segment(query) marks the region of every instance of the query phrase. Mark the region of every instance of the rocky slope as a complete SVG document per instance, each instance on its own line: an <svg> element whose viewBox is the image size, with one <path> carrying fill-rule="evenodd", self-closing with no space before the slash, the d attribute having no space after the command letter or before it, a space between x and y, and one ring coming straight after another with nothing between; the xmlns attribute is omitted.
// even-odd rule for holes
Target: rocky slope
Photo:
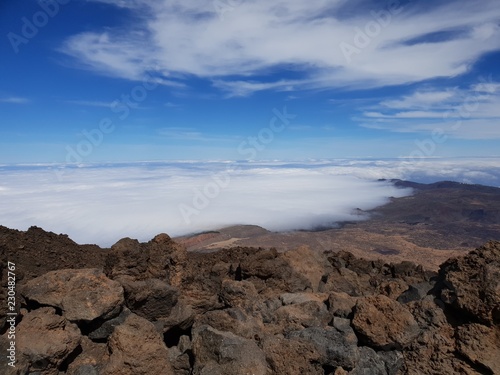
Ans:
<svg viewBox="0 0 500 375"><path fill-rule="evenodd" d="M500 240L500 188L443 181L431 184L421 184L407 181L393 180L394 185L403 188L410 188L414 190L414 195L398 198L394 198L387 204L369 211L356 210L356 214L367 220L326 226L315 231L296 231L284 233L276 233L254 226L237 226L220 229L216 231L177 238L175 240L187 246L188 250L201 251L210 251L238 246L266 247L274 247L280 251L285 251L304 245L319 250L341 249L351 252L359 257L375 260L381 256L393 262L409 260L436 271L442 263L451 257L462 255L491 240Z"/></svg>
<svg viewBox="0 0 500 375"><path fill-rule="evenodd" d="M500 242L490 242L466 255L448 260L434 273L410 262L390 263L380 260L363 260L343 251L322 251L304 246L285 252L268 249L237 247L209 253L190 252L163 233L146 244L128 238L120 240L110 249L78 245L67 238L34 228L21 232L0 227L0 245L2 280L0 323L1 372L7 374L63 374L82 375L105 374L243 375L300 374L500 374ZM16 279L15 368L7 365L5 359L11 345L7 335L13 332L7 316L7 261L16 263Z"/></svg>

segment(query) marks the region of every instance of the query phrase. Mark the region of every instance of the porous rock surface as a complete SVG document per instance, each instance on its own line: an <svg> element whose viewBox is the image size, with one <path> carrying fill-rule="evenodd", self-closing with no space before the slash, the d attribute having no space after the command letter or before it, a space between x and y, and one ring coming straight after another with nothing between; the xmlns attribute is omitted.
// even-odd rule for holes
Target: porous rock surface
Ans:
<svg viewBox="0 0 500 375"><path fill-rule="evenodd" d="M283 253L273 249L235 248L209 253L189 253L164 233L147 243L125 238L109 249L86 246L79 250L97 254L81 254L73 263L66 257L78 254L78 246L66 237L46 233L37 228L21 233L0 226L0 264L3 288L7 285L6 266L8 260L15 259L17 268L16 367L5 366L0 372L8 374L108 374L226 375L239 374L383 375L412 374L500 374L500 276L500 242L491 242L466 255L446 261L436 274L410 262L396 264L360 259L340 249L324 252L305 247ZM5 353L9 346L6 303L1 301L0 320L0 349ZM39 265L26 264L16 251L27 252L39 251ZM64 258L59 268L53 262L57 253ZM42 239L45 246L36 245Z"/></svg>

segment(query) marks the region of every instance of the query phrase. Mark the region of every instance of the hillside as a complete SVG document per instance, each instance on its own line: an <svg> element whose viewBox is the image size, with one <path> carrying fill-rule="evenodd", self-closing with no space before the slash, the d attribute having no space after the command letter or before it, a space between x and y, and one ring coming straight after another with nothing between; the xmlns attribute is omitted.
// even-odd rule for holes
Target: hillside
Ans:
<svg viewBox="0 0 500 375"><path fill-rule="evenodd" d="M308 374L312 375L371 374L500 374L500 242L492 242L458 258L452 258L441 265L437 273L410 262L394 263L385 254L377 261L360 259L345 251L323 251L304 246L285 252L269 249L234 247L216 252L190 252L163 233L145 244L125 237L109 249L77 245L65 236L45 232L38 227L22 232L0 227L0 239L2 286L0 324L0 347L3 353L10 353L13 367L2 363L4 374L90 374L257 375ZM16 320L11 323L7 310L8 262L15 262ZM15 333L14 347L7 337ZM252 232L263 232L257 228L246 228Z"/></svg>
<svg viewBox="0 0 500 375"><path fill-rule="evenodd" d="M460 255L472 250L492 239L500 240L500 189L487 186L464 184L446 181L432 184L420 184L407 181L393 180L396 186L415 189L413 195L401 198L392 198L387 204L370 211L356 211L364 221L331 224L315 231L297 231L277 234L255 226L235 226L206 233L176 238L177 241L186 245L190 251L212 251L234 246L273 247L283 252L302 245L321 250L347 250L358 256L373 259L383 256L393 262L412 261L434 270L449 257Z"/></svg>

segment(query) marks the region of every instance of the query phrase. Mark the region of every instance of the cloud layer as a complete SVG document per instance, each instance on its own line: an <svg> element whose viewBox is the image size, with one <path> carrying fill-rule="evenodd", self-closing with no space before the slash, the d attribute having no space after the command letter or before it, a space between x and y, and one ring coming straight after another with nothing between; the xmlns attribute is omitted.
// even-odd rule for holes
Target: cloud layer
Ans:
<svg viewBox="0 0 500 375"><path fill-rule="evenodd" d="M96 243L107 247L126 235L147 241L157 233L165 232L175 236L237 224L257 224L272 230L310 229L316 226L331 224L336 221L363 219L354 213L356 208L369 209L384 204L390 196L404 196L410 191L397 189L387 182L377 182L377 178L404 178L426 182L449 179L467 182L479 182L500 187L500 164L498 159L479 159L475 160L429 160L419 163L397 160L374 161L370 160L343 160L300 163L195 163L147 163L104 165L90 165L77 167L43 166L0 166L0 224L24 230L33 224L58 233L66 233L79 243Z"/></svg>
<svg viewBox="0 0 500 375"><path fill-rule="evenodd" d="M211 79L216 87L228 91L230 95L244 96L256 91L272 89L288 91L293 89L343 87L366 88L417 82L439 77L453 77L466 72L475 61L486 53L500 49L500 2L493 0L474 0L458 3L452 1L431 3L398 1L378 2L362 0L323 0L308 2L301 0L208 1L188 0L90 0L126 9L131 13L130 23L125 27L90 31L71 36L65 42L63 51L89 67L102 73L130 79L140 79L147 71L154 70L169 78L169 82L195 76ZM265 79L266 75L285 66L295 77Z"/></svg>

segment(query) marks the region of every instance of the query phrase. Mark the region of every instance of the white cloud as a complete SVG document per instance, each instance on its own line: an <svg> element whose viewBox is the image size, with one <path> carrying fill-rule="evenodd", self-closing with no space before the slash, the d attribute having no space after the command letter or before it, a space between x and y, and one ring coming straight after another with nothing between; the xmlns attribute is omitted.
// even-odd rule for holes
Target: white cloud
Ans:
<svg viewBox="0 0 500 375"><path fill-rule="evenodd" d="M171 102L166 102L164 105L165 107L173 109L176 108L180 108L181 106L182 105Z"/></svg>
<svg viewBox="0 0 500 375"><path fill-rule="evenodd" d="M234 141L238 139L238 137L225 136L209 135L203 133L194 128L182 127L166 127L158 130L158 135L174 140L183 140L205 142L223 142Z"/></svg>
<svg viewBox="0 0 500 375"><path fill-rule="evenodd" d="M72 36L65 42L64 51L97 71L130 79L141 77L154 66L164 75L180 79L193 75L214 80L216 86L236 96L243 96L259 90L283 90L338 87L364 88L409 83L440 77L452 77L466 72L474 61L486 53L500 49L500 31L497 25L500 18L500 2L492 0L486 1L472 0L457 6L452 2L440 5L409 3L390 15L385 7L373 2L369 8L366 1L350 2L343 0L305 2L301 0L261 0L237 2L218 12L213 1L189 0L94 0L129 8L135 16L128 29L95 30ZM255 76L265 74L283 65L290 66L303 74L303 78L290 81L257 80ZM429 43L424 36L443 31L449 32L449 39ZM346 57L341 44L354 46L356 52ZM361 47L358 29L370 35ZM357 11L348 17L343 14L346 6ZM462 30L454 33L449 30Z"/></svg>
<svg viewBox="0 0 500 375"><path fill-rule="evenodd" d="M418 91L408 96L403 97L402 99L389 100L381 101L380 106L391 109L426 109L431 108L437 105L443 105L443 103L449 103L450 99L456 98L456 90L434 91L428 90L426 91Z"/></svg>
<svg viewBox="0 0 500 375"><path fill-rule="evenodd" d="M0 224L24 230L33 224L58 233L66 233L79 243L97 243L107 247L125 235L146 241L161 232L179 235L236 224L257 224L272 230L306 229L340 220L356 220L361 219L352 213L355 208L368 209L386 203L389 196L402 196L410 192L397 189L387 182L376 182L380 178L400 178L421 181L436 181L446 179L500 185L500 164L498 159L446 160L436 159L417 162L408 160L343 160L296 163L292 167L289 163L271 162L234 164L229 162L197 163L143 163L99 166L91 165L59 170L57 166L26 166L15 169L0 169ZM190 223L186 222L179 208L181 204L199 211L189 217Z"/></svg>
<svg viewBox="0 0 500 375"><path fill-rule="evenodd" d="M359 120L363 127L402 133L426 133L431 134L434 130L444 131L447 136L462 139L500 139L500 84L490 80L474 84L466 89L458 89L418 91L401 99L386 100L366 108Z"/></svg>
<svg viewBox="0 0 500 375"><path fill-rule="evenodd" d="M19 104L25 104L30 103L30 100L26 98L20 97L6 97L4 98L0 98L0 103Z"/></svg>
<svg viewBox="0 0 500 375"><path fill-rule="evenodd" d="M66 100L65 102L69 104L72 104L84 106L98 107L111 108L112 102L99 101L83 100Z"/></svg>

